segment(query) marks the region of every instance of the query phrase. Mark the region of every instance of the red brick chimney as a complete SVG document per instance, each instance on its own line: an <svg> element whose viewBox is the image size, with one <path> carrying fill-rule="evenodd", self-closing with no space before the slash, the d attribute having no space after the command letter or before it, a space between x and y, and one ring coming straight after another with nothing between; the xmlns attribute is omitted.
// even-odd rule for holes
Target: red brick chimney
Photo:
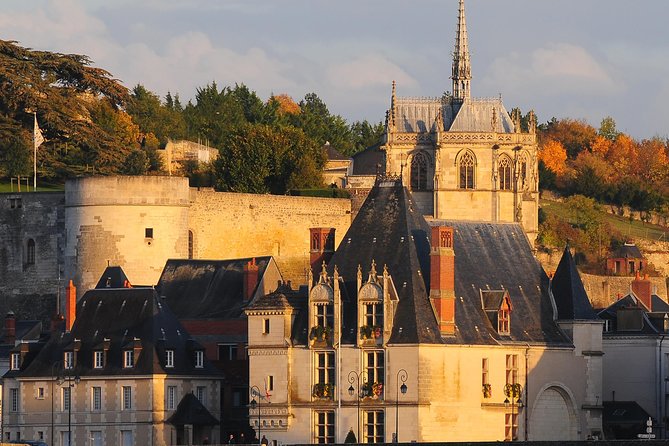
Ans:
<svg viewBox="0 0 669 446"><path fill-rule="evenodd" d="M4 343L14 345L16 338L16 321L15 314L10 310L6 315L4 329Z"/></svg>
<svg viewBox="0 0 669 446"><path fill-rule="evenodd" d="M454 275L455 271L453 243L454 232L452 227L440 226L432 227L430 263L430 300L439 324L441 335L455 335L455 308Z"/></svg>
<svg viewBox="0 0 669 446"><path fill-rule="evenodd" d="M250 300L253 296L256 286L258 283L259 272L259 268L256 262L254 257L252 260L243 265L243 297L245 301Z"/></svg>
<svg viewBox="0 0 669 446"><path fill-rule="evenodd" d="M648 311L652 311L652 284L647 274L642 278L638 271L631 285L631 289L634 294L644 305Z"/></svg>
<svg viewBox="0 0 669 446"><path fill-rule="evenodd" d="M65 311L66 323L66 331L70 332L76 317L76 305L77 301L76 296L76 288L71 279L66 287L66 307Z"/></svg>
<svg viewBox="0 0 669 446"><path fill-rule="evenodd" d="M335 228L310 228L310 264L312 271L319 271L323 262L328 263L334 253L335 237Z"/></svg>

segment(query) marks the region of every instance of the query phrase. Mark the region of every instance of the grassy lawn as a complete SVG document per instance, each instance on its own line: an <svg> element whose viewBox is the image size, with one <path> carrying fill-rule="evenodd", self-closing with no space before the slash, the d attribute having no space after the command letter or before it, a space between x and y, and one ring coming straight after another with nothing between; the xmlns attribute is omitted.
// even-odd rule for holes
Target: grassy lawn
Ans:
<svg viewBox="0 0 669 446"><path fill-rule="evenodd" d="M53 184L41 183L43 184L38 183L37 191L39 192L64 191L64 184ZM14 183L12 191L11 182L0 182L0 193L17 192L17 185L18 184ZM25 186L25 183L22 182L21 191L24 192L28 191ZM33 191L32 186L32 181L31 179L29 190L31 192Z"/></svg>
<svg viewBox="0 0 669 446"><path fill-rule="evenodd" d="M669 228L646 223L636 220L631 221L627 218L609 214L611 213L602 212L605 221L609 223L615 230L628 237L655 240L669 241ZM539 206L548 213L555 214L565 220L569 221L573 218L564 203L542 199Z"/></svg>

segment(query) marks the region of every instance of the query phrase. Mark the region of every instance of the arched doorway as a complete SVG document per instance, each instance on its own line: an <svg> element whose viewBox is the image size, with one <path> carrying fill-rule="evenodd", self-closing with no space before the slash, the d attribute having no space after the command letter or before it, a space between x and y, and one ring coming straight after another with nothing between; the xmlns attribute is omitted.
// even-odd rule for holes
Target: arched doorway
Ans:
<svg viewBox="0 0 669 446"><path fill-rule="evenodd" d="M540 394L536 401L532 410L529 425L529 440L538 441L558 441L578 440L578 422L574 408L573 398L563 388L556 385L552 385L544 389Z"/></svg>

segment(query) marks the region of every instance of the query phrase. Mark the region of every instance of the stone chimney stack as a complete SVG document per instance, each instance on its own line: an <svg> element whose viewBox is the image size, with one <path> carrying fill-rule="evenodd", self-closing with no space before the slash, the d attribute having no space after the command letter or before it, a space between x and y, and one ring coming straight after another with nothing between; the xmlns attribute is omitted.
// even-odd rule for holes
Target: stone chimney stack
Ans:
<svg viewBox="0 0 669 446"><path fill-rule="evenodd" d="M253 294L258 283L259 273L259 268L256 262L254 257L252 260L246 263L243 268L243 297L246 302L253 298Z"/></svg>
<svg viewBox="0 0 669 446"><path fill-rule="evenodd" d="M328 263L334 253L335 239L335 228L310 228L310 264L312 271L316 271L320 270L322 262Z"/></svg>
<svg viewBox="0 0 669 446"><path fill-rule="evenodd" d="M5 344L15 344L16 336L16 321L15 314L10 310L6 315L4 329L4 338Z"/></svg>
<svg viewBox="0 0 669 446"><path fill-rule="evenodd" d="M430 300L437 319L442 336L455 335L455 294L454 290L455 282L454 274L455 270L453 242L454 232L452 227L440 226L432 227L430 263Z"/></svg>
<svg viewBox="0 0 669 446"><path fill-rule="evenodd" d="M76 305L77 301L76 294L76 288L71 279L66 287L66 307L65 311L66 323L66 331L70 332L76 318Z"/></svg>
<svg viewBox="0 0 669 446"><path fill-rule="evenodd" d="M644 305L648 311L652 311L652 284L647 274L642 278L638 272L637 272L634 280L631 285L631 289L634 294Z"/></svg>

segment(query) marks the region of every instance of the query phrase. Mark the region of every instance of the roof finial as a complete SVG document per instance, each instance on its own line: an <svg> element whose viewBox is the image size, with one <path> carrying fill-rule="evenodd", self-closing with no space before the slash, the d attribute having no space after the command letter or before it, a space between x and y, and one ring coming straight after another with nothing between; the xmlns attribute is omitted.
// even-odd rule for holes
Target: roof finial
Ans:
<svg viewBox="0 0 669 446"><path fill-rule="evenodd" d="M455 49L453 57L452 75L453 93L453 98L462 100L470 98L471 67L465 16L464 0L459 0L459 15L456 36Z"/></svg>
<svg viewBox="0 0 669 446"><path fill-rule="evenodd" d="M392 82L391 104L391 108L390 110L388 123L391 130L395 130L396 113L396 109L397 105L396 100L396 83L394 79Z"/></svg>

